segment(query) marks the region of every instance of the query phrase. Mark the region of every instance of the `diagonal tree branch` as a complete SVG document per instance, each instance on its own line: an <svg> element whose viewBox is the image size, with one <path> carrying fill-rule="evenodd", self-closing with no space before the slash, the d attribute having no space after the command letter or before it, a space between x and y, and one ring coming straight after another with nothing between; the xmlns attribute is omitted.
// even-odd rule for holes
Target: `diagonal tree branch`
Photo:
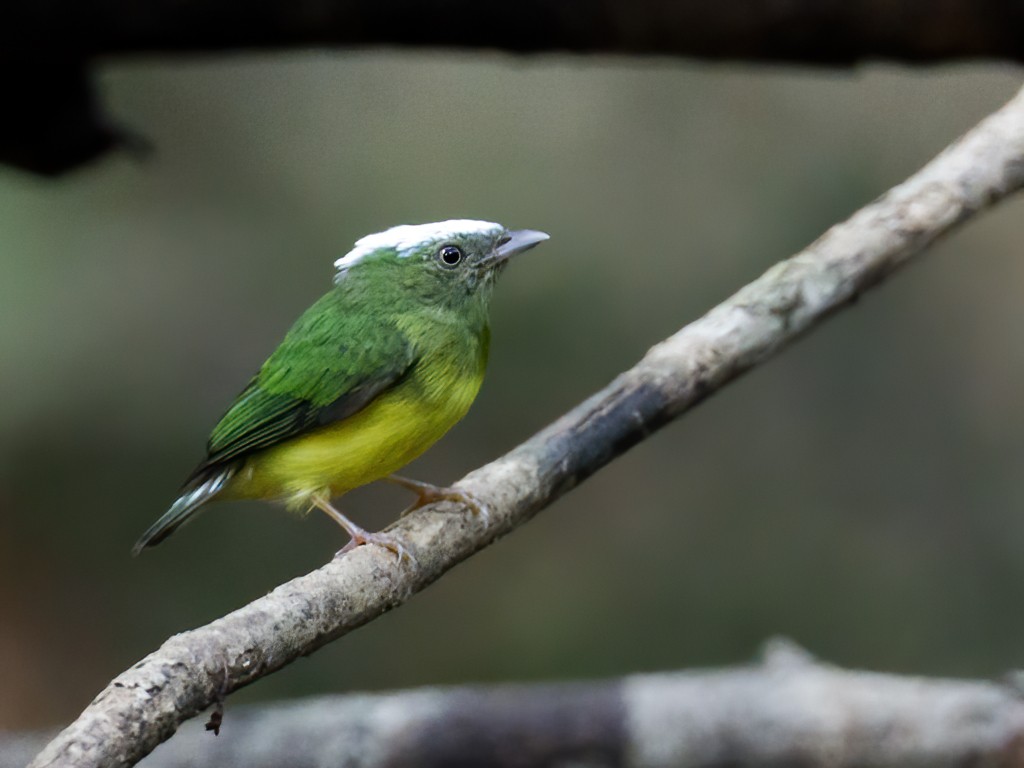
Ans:
<svg viewBox="0 0 1024 768"><path fill-rule="evenodd" d="M1013 686L991 682L913 678L841 669L818 662L784 640L770 642L762 664L727 669L646 674L605 681L433 688L387 693L319 697L295 702L234 709L219 738L212 739L197 720L145 760L147 768L346 766L353 768L425 768L429 766L477 765L495 768L560 765L666 768L673 766L731 766L798 765L808 768L896 768L919 766L942 768L984 764L1007 768L1024 766L1024 700ZM0 768L22 768L18 747L30 739L0 736Z"/></svg>
<svg viewBox="0 0 1024 768"><path fill-rule="evenodd" d="M955 226L1024 186L1024 90L904 183L828 231L805 250L774 267L701 318L651 349L633 368L509 454L469 474L459 485L490 504L489 521L475 520L469 511L445 503L427 508L396 523L390 530L405 540L419 567L400 566L391 554L371 545L359 548L208 625L170 638L161 648L115 678L68 728L61 732L32 763L32 767L130 766L174 733L179 724L229 693L278 669L404 602L464 559L515 528L617 456L857 298Z"/></svg>

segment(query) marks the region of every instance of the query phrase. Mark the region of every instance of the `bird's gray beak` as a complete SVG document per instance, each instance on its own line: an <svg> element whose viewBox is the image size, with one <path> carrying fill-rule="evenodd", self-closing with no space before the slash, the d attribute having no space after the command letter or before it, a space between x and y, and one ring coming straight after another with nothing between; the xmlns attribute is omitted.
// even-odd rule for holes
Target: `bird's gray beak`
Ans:
<svg viewBox="0 0 1024 768"><path fill-rule="evenodd" d="M485 261L486 267L494 267L505 262L511 257L530 249L542 242L548 240L550 236L543 232L532 230L517 230L508 232L506 236L501 239L492 254Z"/></svg>

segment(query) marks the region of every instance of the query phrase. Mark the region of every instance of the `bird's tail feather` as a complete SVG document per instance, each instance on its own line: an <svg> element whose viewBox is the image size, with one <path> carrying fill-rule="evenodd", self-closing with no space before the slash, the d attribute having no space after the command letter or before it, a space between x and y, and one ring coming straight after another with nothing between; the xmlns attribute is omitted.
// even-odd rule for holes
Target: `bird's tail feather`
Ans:
<svg viewBox="0 0 1024 768"><path fill-rule="evenodd" d="M195 514L199 508L219 493L237 469L232 466L215 470L208 474L203 475L187 485L181 494L165 513L151 526L143 534L132 549L132 555L137 556L144 548L158 544Z"/></svg>

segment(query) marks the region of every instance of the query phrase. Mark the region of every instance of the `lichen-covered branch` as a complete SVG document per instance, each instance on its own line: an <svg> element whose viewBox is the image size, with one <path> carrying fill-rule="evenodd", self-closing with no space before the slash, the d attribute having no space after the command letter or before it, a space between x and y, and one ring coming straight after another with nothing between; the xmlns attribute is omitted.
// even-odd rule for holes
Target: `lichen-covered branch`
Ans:
<svg viewBox="0 0 1024 768"><path fill-rule="evenodd" d="M610 681L421 689L387 694L328 696L285 704L233 709L216 739L195 721L144 761L146 768L345 766L352 768L423 768L459 765L484 765L496 768L555 765L634 768L674 768L678 766L732 766L736 768L789 765L811 768L954 768L967 765L1024 766L1024 700L1016 689L998 683L914 678L845 670L818 663L787 643L775 641L760 665L721 670L640 675ZM14 751L8 760L0 735L0 768L22 768Z"/></svg>
<svg viewBox="0 0 1024 768"><path fill-rule="evenodd" d="M651 349L633 368L509 454L469 474L459 484L490 505L486 521L449 503L426 507L388 529L405 541L418 566L400 565L392 554L375 546L362 546L206 626L171 637L162 647L119 676L32 762L32 767L130 766L175 732L178 725L230 692L259 679L395 607L461 561L523 523L562 494L651 433L824 320L911 259L941 234L1024 186L1024 90L912 177L832 229L802 252L782 262L699 319Z"/></svg>
<svg viewBox="0 0 1024 768"><path fill-rule="evenodd" d="M238 3L231 0L147 0L9 1L0 15L0 103L6 119L0 122L0 161L39 173L58 174L96 157L116 145L139 146L139 141L115 126L97 107L90 83L91 66L98 57L285 48L393 46L466 50L492 49L515 53L566 52L585 54L653 55L842 66L879 58L911 62L946 62L965 58L1024 61L1024 5L1018 0L901 0L892 3L863 0L602 0L528 0L482 3L478 0L423 0L383 3L376 0L264 0L258 3Z"/></svg>

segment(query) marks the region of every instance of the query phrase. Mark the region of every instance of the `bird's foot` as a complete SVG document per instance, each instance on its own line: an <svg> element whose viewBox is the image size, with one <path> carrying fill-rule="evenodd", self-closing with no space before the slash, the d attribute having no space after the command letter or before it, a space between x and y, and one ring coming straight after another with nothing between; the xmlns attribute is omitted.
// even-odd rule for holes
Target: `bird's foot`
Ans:
<svg viewBox="0 0 1024 768"><path fill-rule="evenodd" d="M401 513L401 518L426 505L441 501L450 501L461 504L471 509L478 518L486 525L489 520L490 515L488 506L474 495L466 491L451 487L441 487L392 474L385 479L406 489L416 494L417 500Z"/></svg>
<svg viewBox="0 0 1024 768"><path fill-rule="evenodd" d="M400 564L404 558L415 566L415 559L397 536L383 532L369 532L356 524L332 506L326 498L317 496L311 499L312 504L324 512L343 528L350 535L350 541L340 550L336 553L336 557L346 553L363 544L375 544L391 551L396 555Z"/></svg>
<svg viewBox="0 0 1024 768"><path fill-rule="evenodd" d="M395 554L400 562L406 560L415 565L415 559L401 540L396 536L382 532L370 532L360 528L355 532L350 532L351 539L345 546L336 553L336 557L343 555L364 544L375 544L389 550Z"/></svg>

